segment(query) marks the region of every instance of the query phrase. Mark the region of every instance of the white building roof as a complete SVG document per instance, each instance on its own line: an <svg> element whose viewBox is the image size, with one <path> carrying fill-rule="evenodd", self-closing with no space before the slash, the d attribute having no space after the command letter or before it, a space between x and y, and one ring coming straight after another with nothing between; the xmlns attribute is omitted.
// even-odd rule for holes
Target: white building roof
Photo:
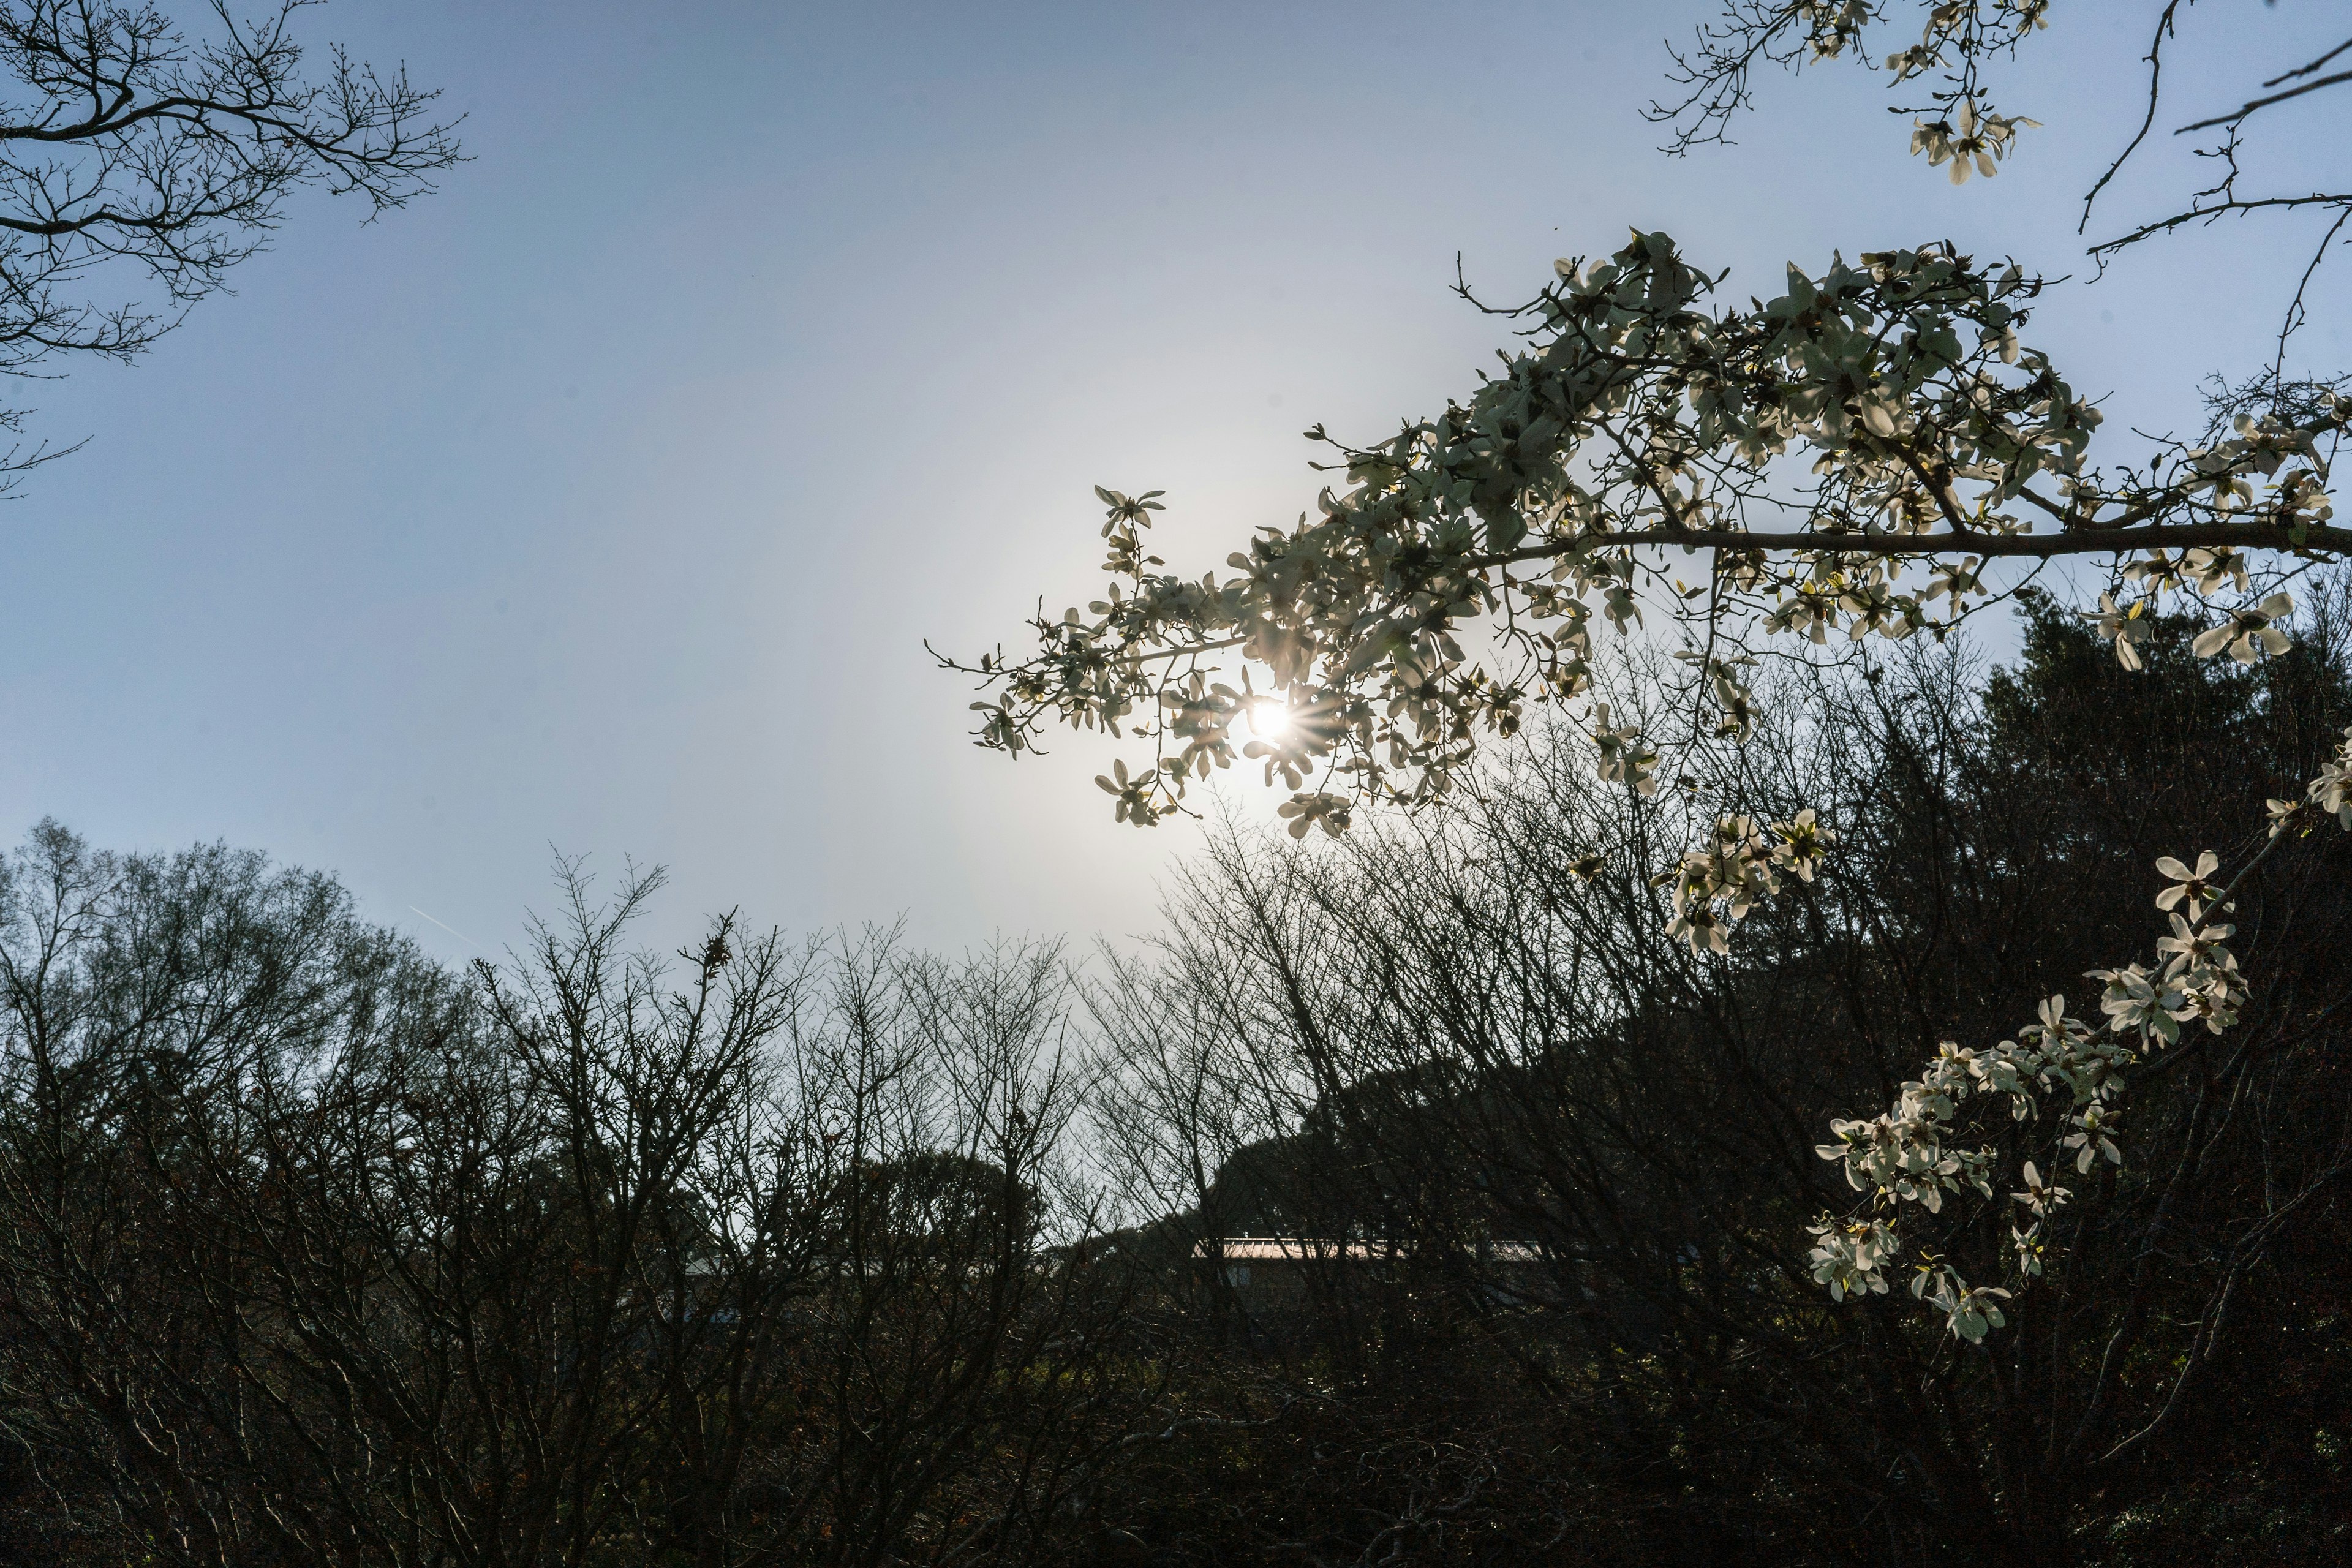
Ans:
<svg viewBox="0 0 2352 1568"><path fill-rule="evenodd" d="M1391 1243L1381 1241L1344 1241L1335 1238L1304 1237L1231 1237L1197 1243L1192 1255L1196 1259L1238 1263L1383 1259L1398 1256L1400 1250ZM1484 1258L1508 1263L1530 1263L1539 1259L1540 1250L1528 1242L1497 1241L1481 1250Z"/></svg>

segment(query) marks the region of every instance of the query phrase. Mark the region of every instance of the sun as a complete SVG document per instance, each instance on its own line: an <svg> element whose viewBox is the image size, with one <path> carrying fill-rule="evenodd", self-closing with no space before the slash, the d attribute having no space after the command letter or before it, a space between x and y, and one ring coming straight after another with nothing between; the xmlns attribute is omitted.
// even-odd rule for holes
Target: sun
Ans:
<svg viewBox="0 0 2352 1568"><path fill-rule="evenodd" d="M1253 737L1270 743L1279 744L1289 740L1296 731L1296 721L1287 708L1275 699L1262 699L1247 705L1243 715Z"/></svg>

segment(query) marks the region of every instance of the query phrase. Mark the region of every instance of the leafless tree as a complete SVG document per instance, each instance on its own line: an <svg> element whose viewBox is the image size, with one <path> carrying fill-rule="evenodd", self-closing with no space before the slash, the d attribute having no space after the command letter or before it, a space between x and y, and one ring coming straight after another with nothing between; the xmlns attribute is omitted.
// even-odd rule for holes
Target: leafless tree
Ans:
<svg viewBox="0 0 2352 1568"><path fill-rule="evenodd" d="M5 1064L0 1114L0 1422L87 1515L94 1484L140 1549L178 1563L981 1563L1031 1554L1060 1527L1150 1390L1104 1381L1117 1331L1118 1276L1086 1266L1090 1203L1061 1153L1076 1093L1059 1054L1068 982L1050 948L1002 948L954 963L907 952L888 932L795 947L720 920L673 965L630 947L628 931L659 879L635 876L601 907L576 867L562 878L563 911L512 965L454 976L355 916L336 885L222 850L116 860L46 825L0 882Z"/></svg>
<svg viewBox="0 0 2352 1568"><path fill-rule="evenodd" d="M309 185L362 198L373 216L404 205L459 160L454 120L435 117L435 93L332 49L324 73L309 71L295 24L317 0L279 0L272 16L239 22L223 0L205 5L207 27L194 35L142 0L6 0L0 12L0 376L41 377L61 355L127 360L144 351L267 242L296 192ZM0 454L0 481L62 452L39 445ZM0 429L21 430L27 410L0 410Z"/></svg>

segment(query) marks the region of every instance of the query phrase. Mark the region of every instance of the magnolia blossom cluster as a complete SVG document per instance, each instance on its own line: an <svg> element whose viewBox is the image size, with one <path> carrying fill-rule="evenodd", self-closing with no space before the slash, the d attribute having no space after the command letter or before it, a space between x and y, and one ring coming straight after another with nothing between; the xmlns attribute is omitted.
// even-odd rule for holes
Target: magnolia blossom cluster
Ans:
<svg viewBox="0 0 2352 1568"><path fill-rule="evenodd" d="M2171 931L2156 944L2165 962L2153 973L2137 963L2121 969L2089 972L2105 988L2100 1004L2114 1030L2134 1034L2146 1045L2177 1043L2182 1024L2197 1020L2216 1035L2235 1024L2244 985L2234 957L2224 944L2235 928L2225 924L2197 926L2201 905L2192 897L2186 901L2187 918L2177 910L2169 915ZM2170 856L2158 860L2158 869L2178 880L2167 892L2179 893L2184 886L2201 887L2216 867L2216 856L2205 851L2195 873Z"/></svg>
<svg viewBox="0 0 2352 1568"><path fill-rule="evenodd" d="M1902 1084L1896 1104L1875 1118L1834 1121L1831 1129L1837 1142L1818 1146L1822 1158L1843 1162L1849 1184L1884 1202L1912 1202L1939 1213L1947 1194L1971 1191L1993 1198L1993 1147L1959 1148L1948 1143L1962 1103L1973 1096L2002 1096L2014 1121L2032 1120L2045 1097L2063 1096L2068 1107L2061 1146L2076 1150L2077 1171L2085 1173L2099 1157L2119 1164L2122 1156L2111 1135L2124 1086L2120 1069L2137 1055L2124 1042L2102 1037L2068 1013L2063 994L2043 1002L2036 1023L1985 1050L1944 1042L1920 1079ZM1886 1289L1885 1270L1901 1252L1902 1239L1891 1220L1840 1221L1826 1215L1811 1227L1817 1242L1809 1258L1816 1280L1831 1288L1832 1298ZM1995 1302L2008 1298L2006 1289L1970 1287L1949 1264L1927 1263L1915 1272L1913 1294L1945 1312L1951 1331L1973 1342L2004 1321ZM2011 1233L2021 1273L2038 1273L2043 1222L2070 1193L2046 1184L2031 1160L2023 1166L2024 1190L2010 1194L2027 1218ZM1853 1245L1856 1225L1874 1226L1866 1253Z"/></svg>
<svg viewBox="0 0 2352 1568"><path fill-rule="evenodd" d="M1962 1106L1973 1096L2005 1097L2012 1121L2030 1121L2054 1098L2063 1110L2050 1152L2084 1175L2101 1162L2120 1167L2124 1156L2116 1138L2127 1068L2150 1051L2178 1043L2187 1025L2218 1035L2235 1024L2247 990L2237 959L2226 944L2235 928L2207 917L2231 908L2232 892L2261 855L2223 886L2218 856L2208 850L2192 866L2168 856L2156 863L2168 883L2154 900L2171 928L2157 943L2159 963L2095 971L2105 1027L2096 1032L2068 1013L2063 994L2045 1000L2034 1025L1983 1051L1944 1041L1920 1078L1902 1084L1895 1104L1874 1118L1832 1121L1834 1142L1816 1146L1822 1159L1841 1162L1850 1186L1870 1195L1875 1213L1814 1222L1809 1264L1833 1300L1887 1290L1887 1270L1903 1251L1903 1237L1888 1208L1908 1202L1939 1213L1948 1194L1969 1193L1993 1199L1994 1147L1953 1145ZM1950 1332L1972 1343L2003 1325L2004 1288L1969 1285L1948 1261L1928 1258L1915 1268L1912 1294L1944 1314ZM2041 1274L2046 1225L2071 1194L2024 1160L2009 1233L2017 1282ZM2291 825L2326 816L2352 831L2352 728L2299 801L2271 801L2272 843Z"/></svg>
<svg viewBox="0 0 2352 1568"><path fill-rule="evenodd" d="M2306 814L2334 816L2344 830L2352 831L2352 728L2346 729L2344 742L2322 771L2308 783L2303 801L2272 799L2268 803L2270 836L2274 839L2288 828L2305 819Z"/></svg>
<svg viewBox="0 0 2352 1568"><path fill-rule="evenodd" d="M2082 612L2101 639L2111 643L2122 667L2135 672L2145 667L2139 648L2153 633L2150 613L2168 589L2186 589L2203 599L2232 588L2246 598L2192 640L2191 652L2201 658L2227 654L2238 662L2250 664L2285 652L2292 643L2284 626L2295 608L2292 595L2281 590L2253 600L2251 592L2251 575L2244 553L2228 546L2190 549L2176 556L2160 549L2124 565L2122 576L2141 585L2142 592L2127 604L2119 603L2114 592L2102 593L2098 609Z"/></svg>
<svg viewBox="0 0 2352 1568"><path fill-rule="evenodd" d="M1942 245L1863 254L1812 275L1791 266L1778 297L1734 304L1662 234L1639 234L1611 258L1563 259L1551 284L1519 311L1525 339L1465 397L1366 447L1309 430L1344 475L1294 527L1258 527L1214 574L1171 574L1144 544L1160 497L1101 489L1108 582L1102 598L1034 620L1034 650L961 664L997 695L975 705L981 743L1019 753L1051 722L1100 730L1151 747L1150 759L1104 784L1124 821L1147 826L1181 809L1188 786L1247 757L1292 794L1293 827L1342 827L1353 804L1431 805L1447 795L1488 740L1515 734L1529 703L1588 699L1600 634L1681 633L1683 668L1649 707L1683 732L1746 740L1759 721L1749 670L1769 645L1937 636L2000 591L1995 569L2005 557L2100 556L2124 568L2101 625L2127 663L2137 655L2148 595L2183 587L2209 601L2206 647L2252 660L2279 648L2291 604L2247 569L2252 552L2352 552L2352 530L2333 527L2326 458L2352 419L2352 405L2321 399L2300 424L2248 418L2223 438L2110 475L2087 462L2102 417L2021 334L2041 285L2013 265L1983 265ZM1665 743L1596 709L1602 775L1652 792ZM1264 702L1279 701L1289 721L1279 735L1240 728Z"/></svg>
<svg viewBox="0 0 2352 1568"><path fill-rule="evenodd" d="M1911 147L1913 154L1927 153L1931 167L1948 164L1951 184L1964 184L1972 172L1990 178L1997 171L1997 160L2006 155L2018 130L2039 127L2040 121L2025 117L1980 112L1973 100L1960 99L1948 118L1931 121L1915 118Z"/></svg>
<svg viewBox="0 0 2352 1568"><path fill-rule="evenodd" d="M1980 105L1979 60L1993 53L2014 49L2028 35L2046 27L2050 0L1934 0L1924 6L1925 23L1918 44L1887 50L1880 62L1897 82L1932 76L1948 84L1932 92L1937 118L1914 118L1911 152L1927 153L1933 167L1951 163L1949 178L1957 185L1975 173L1992 177L2020 128L2038 128L2039 121L1998 114ZM1859 40L1885 11L1879 0L1797 0L1791 5L1738 18L1742 26L1725 30L1722 40L1752 37L1751 52L1772 58L1773 35L1783 28L1801 28L1807 55L1816 62L1854 53L1868 60Z"/></svg>
<svg viewBox="0 0 2352 1568"><path fill-rule="evenodd" d="M1667 930L1671 938L1687 943L1694 953L1729 952L1728 929L1759 902L1780 892L1780 872L1786 871L1809 883L1836 835L1817 822L1814 811L1809 807L1789 821L1772 823L1768 831L1745 814L1719 817L1706 847L1685 854L1678 868L1657 878L1658 884L1671 882L1673 915Z"/></svg>

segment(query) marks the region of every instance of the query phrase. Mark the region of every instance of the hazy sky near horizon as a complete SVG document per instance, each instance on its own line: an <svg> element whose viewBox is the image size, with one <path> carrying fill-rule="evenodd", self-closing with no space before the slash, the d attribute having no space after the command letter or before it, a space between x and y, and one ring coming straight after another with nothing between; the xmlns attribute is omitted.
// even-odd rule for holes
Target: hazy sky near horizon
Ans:
<svg viewBox="0 0 2352 1568"><path fill-rule="evenodd" d="M1559 256L1613 250L1631 226L1668 231L1741 295L1779 293L1782 264L1940 237L2079 279L2053 291L2027 334L2124 426L2193 424L2197 377L2256 363L2316 232L2294 221L2230 226L2142 250L2094 287L2074 228L2081 195L2135 119L2147 5L2062 4L1999 98L2039 121L1999 178L1955 189L1907 152L1878 75L1844 66L1767 79L1736 146L1671 160L1638 111L1662 88L1663 40L1708 16L1708 4L649 5L342 0L306 16L308 33L443 88L472 158L435 196L365 227L351 203L299 200L274 246L135 368L85 367L34 389L38 435L91 441L0 510L0 818L17 830L47 814L121 849L223 839L342 875L370 913L454 958L514 941L558 850L670 867L675 916L739 905L754 921L803 929L907 915L917 941L957 946L996 931L1121 935L1152 927L1155 881L1200 830L1119 826L1090 781L1112 752L1076 736L1018 765L969 746L966 685L932 668L921 639L968 653L1018 634L1024 611L1095 596L1098 484L1169 491L1160 554L1194 574L1313 502L1304 426L1371 437L1467 392L1504 331L1448 295L1456 259L1488 295L1524 298ZM2218 0L2187 18L2180 121L2231 106L2342 16L2336 6ZM2155 215L2193 169L2168 138L2093 227ZM2326 96L2281 117L2260 166L2283 187L2341 110ZM2324 273L2305 347L2342 361L2351 258Z"/></svg>

